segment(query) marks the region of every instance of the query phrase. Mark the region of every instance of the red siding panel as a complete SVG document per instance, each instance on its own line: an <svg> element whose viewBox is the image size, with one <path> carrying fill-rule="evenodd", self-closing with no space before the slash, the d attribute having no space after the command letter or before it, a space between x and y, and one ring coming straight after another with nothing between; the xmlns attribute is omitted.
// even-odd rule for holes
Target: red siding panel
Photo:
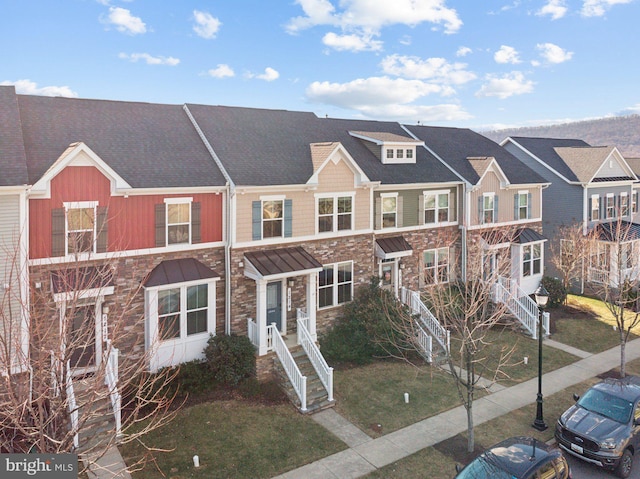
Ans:
<svg viewBox="0 0 640 479"><path fill-rule="evenodd" d="M211 193L201 194L144 195L144 196L131 195L127 198L110 195L110 181L97 168L88 166L75 166L66 168L51 181L51 199L31 199L29 203L30 211L30 258L43 258L51 256L51 209L62 207L64 202L83 201L98 201L99 205L108 207L109 251L122 251L155 247L154 234L155 227L154 206L169 197L192 197L194 202L201 202L201 229L202 243L222 241L222 227L223 195Z"/></svg>

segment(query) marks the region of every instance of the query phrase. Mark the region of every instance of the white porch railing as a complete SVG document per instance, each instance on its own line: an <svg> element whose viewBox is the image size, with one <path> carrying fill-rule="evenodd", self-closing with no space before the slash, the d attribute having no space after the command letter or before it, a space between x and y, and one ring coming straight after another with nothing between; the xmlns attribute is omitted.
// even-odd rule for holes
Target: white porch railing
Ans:
<svg viewBox="0 0 640 479"><path fill-rule="evenodd" d="M71 374L71 370L70 361L67 361L65 376L65 386L68 405L69 413L70 411L72 432L74 434L73 443L75 448L79 448L78 423L78 409L75 397L74 389Z"/></svg>
<svg viewBox="0 0 640 479"><path fill-rule="evenodd" d="M306 386L307 378L303 376L279 332L275 323L267 326L268 335L271 339L272 347L281 363L301 403L301 411L304 412L307 410L306 397L307 390Z"/></svg>
<svg viewBox="0 0 640 479"><path fill-rule="evenodd" d="M450 354L450 332L443 327L422 301L419 293L402 287L401 294L401 298L403 303L409 306L412 312L419 315L420 320L426 331L429 335L433 336L446 353Z"/></svg>
<svg viewBox="0 0 640 479"><path fill-rule="evenodd" d="M521 323L534 339L538 339L538 327L539 309L537 305L519 286L516 282L504 277L499 277L494 286L494 297L496 302L503 303L508 309ZM543 318L543 327L546 334L549 334L549 326L548 313L546 313L546 324Z"/></svg>
<svg viewBox="0 0 640 479"><path fill-rule="evenodd" d="M118 360L119 350L111 345L111 341L108 339L106 343L107 347L106 355L105 376L104 380L109 392L112 408L114 414L116 430L116 437L121 436L121 395L118 390L118 385L117 385L119 377L118 366L119 368Z"/></svg>
<svg viewBox="0 0 640 479"><path fill-rule="evenodd" d="M308 316L305 310L297 308L297 342L302 346L319 377L327 392L328 397L328 401L333 401L333 368L329 367L326 361L311 336L308 329Z"/></svg>
<svg viewBox="0 0 640 479"><path fill-rule="evenodd" d="M588 267L588 277L590 282L599 284L608 285L609 283L609 271Z"/></svg>
<svg viewBox="0 0 640 479"><path fill-rule="evenodd" d="M417 336L416 340L420 349L424 356L427 362L432 363L433 359L433 355L432 336L423 328L422 323L416 322L417 330Z"/></svg>

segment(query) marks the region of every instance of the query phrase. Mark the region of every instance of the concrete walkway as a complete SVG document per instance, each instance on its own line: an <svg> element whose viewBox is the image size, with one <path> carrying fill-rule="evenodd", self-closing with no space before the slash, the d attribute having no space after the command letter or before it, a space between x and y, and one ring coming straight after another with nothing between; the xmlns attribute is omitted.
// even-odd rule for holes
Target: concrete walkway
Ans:
<svg viewBox="0 0 640 479"><path fill-rule="evenodd" d="M466 431L466 412L463 405L375 439L371 438L332 409L315 414L313 418L347 444L350 448L278 476L273 479L343 479L360 477L412 454ZM570 352L581 359L572 364L543 375L543 395L548 396L619 366L620 362L620 348L616 347L598 354L591 354L551 340L544 340L547 345ZM474 423L478 425L517 409L535 402L537 391L537 377L511 387L500 389L474 402ZM627 362L640 358L640 338L627 343L626 352Z"/></svg>

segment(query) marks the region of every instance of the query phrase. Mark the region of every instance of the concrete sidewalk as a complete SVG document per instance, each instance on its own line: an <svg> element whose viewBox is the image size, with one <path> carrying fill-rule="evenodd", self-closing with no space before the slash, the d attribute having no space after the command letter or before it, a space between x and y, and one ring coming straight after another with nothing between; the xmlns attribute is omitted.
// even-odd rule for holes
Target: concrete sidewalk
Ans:
<svg viewBox="0 0 640 479"><path fill-rule="evenodd" d="M377 469L466 431L466 411L462 405L389 434L373 439L331 409L313 415L314 419L346 443L350 448L278 476L273 479L341 479L361 477ZM545 340L546 345L565 350L580 358L577 362L543 375L543 395L548 396L619 366L620 362L620 350L619 346L598 354L587 353L551 340ZM538 377L522 383L496 391L474 402L474 424L478 425L536 401ZM640 357L640 338L626 344L626 360L631 361Z"/></svg>

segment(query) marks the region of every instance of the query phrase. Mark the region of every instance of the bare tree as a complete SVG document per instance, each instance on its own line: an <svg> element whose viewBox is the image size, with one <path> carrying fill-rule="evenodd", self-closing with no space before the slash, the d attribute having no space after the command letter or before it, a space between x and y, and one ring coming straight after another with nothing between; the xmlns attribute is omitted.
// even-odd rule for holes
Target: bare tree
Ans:
<svg viewBox="0 0 640 479"><path fill-rule="evenodd" d="M497 351L489 346L493 343L489 332L505 317L506 305L494 301L494 290L497 278L510 270L510 262L506 250L501 253L491 246L508 243L510 235L495 231L479 235L468 244L467 278L456 277L454 264L434 274L427 273L424 278L425 286L421 294L421 301L442 326L451 332L451 342L450 351L446 358L447 369L454 379L460 400L466 410L467 416L468 450L472 453L475 444L474 433L473 404L477 391L482 390L502 376L506 377L505 368L514 350L515 345ZM396 306L389 316L394 334L386 337L394 342L389 351L423 352L422 331L428 328L421 316L426 314L413 307L409 309ZM440 244L453 244L453 240L444 239Z"/></svg>
<svg viewBox="0 0 640 479"><path fill-rule="evenodd" d="M639 256L640 238L634 224L620 220L598 224L588 236L588 244L589 258L587 272L589 292L602 301L614 322L620 345L620 373L623 378L626 373L626 344L633 328L640 324L640 315L638 311L636 298L640 276L640 263Z"/></svg>
<svg viewBox="0 0 640 479"><path fill-rule="evenodd" d="M96 261L84 259L61 264L41 266L40 275L49 281L32 280L25 286L28 275L15 252L6 250L3 254L13 262L0 305L0 367L2 371L0 390L0 452L23 453L31 452L50 453L78 452L85 461L85 467L99 458L113 445L134 441L171 420L177 411L171 407L173 398L166 387L176 374L175 369L153 374L148 373L149 356L145 351L140 325L144 325L144 319L136 306L141 294L138 287L120 294L112 294L120 277L118 258ZM142 352L136 355L122 347L135 344ZM108 309L96 298L108 298ZM103 338L96 340L96 331L100 331Z"/></svg>
<svg viewBox="0 0 640 479"><path fill-rule="evenodd" d="M583 282L585 263L585 258L588 257L589 236L585 235L581 224L576 224L572 225L563 225L559 227L555 236L558 239L551 244L551 262L560 275L564 289L568 292L576 281Z"/></svg>

